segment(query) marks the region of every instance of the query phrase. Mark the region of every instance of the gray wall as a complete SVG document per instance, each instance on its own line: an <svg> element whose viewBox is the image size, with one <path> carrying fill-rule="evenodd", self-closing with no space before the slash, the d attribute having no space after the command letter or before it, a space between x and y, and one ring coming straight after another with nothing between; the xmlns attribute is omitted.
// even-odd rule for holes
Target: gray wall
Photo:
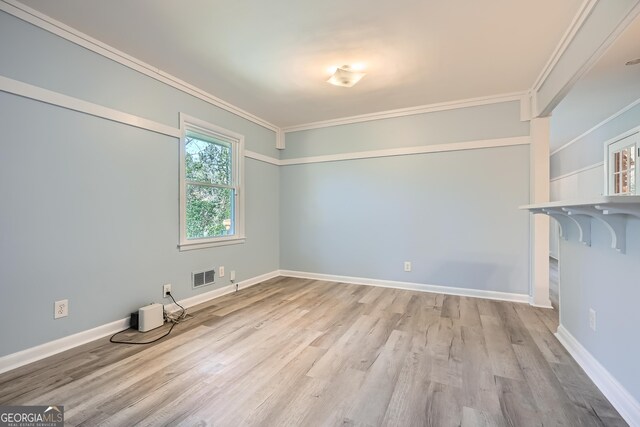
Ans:
<svg viewBox="0 0 640 427"><path fill-rule="evenodd" d="M555 178L575 171L595 164L604 160L604 152L605 142L635 127L640 126L640 104L639 104L620 115L603 126L584 136L566 148L551 156L551 179ZM598 188L597 191L602 193L602 188ZM590 127L595 125L598 123L593 123ZM552 127L554 122L552 117Z"/></svg>
<svg viewBox="0 0 640 427"><path fill-rule="evenodd" d="M508 137L529 135L529 123L520 121L520 101L508 102L407 116L296 132L286 134L286 149L282 153L282 159L287 159L322 155L347 153L404 147L410 147Z"/></svg>
<svg viewBox="0 0 640 427"><path fill-rule="evenodd" d="M640 288L638 284L638 268L640 261L640 220L631 218L627 226L627 254L621 254L610 248L611 242L609 232L597 220L592 220L592 243L590 248L577 243L577 230L573 227L569 228L569 241L560 240L559 259L560 273L560 323L633 395L636 401L640 401L640 371L637 364L640 359L640 342L637 338L640 321L640 312L637 307L640 296ZM636 106L557 153L551 157L551 178L566 175L604 160L604 142L640 125L640 106ZM584 198L586 193L592 197L602 193L603 187L602 168L597 168L560 179L552 183L565 200L574 200ZM588 319L590 307L597 311L597 328L595 332L589 329ZM598 123L592 123L585 127L585 132ZM593 103L599 102L594 98Z"/></svg>
<svg viewBox="0 0 640 427"><path fill-rule="evenodd" d="M126 317L132 311L149 302L161 302L161 284L172 283L175 297L182 299L229 284L228 274L214 285L195 291L190 287L190 272L224 265L227 271L236 270L239 281L279 269L279 168L247 158L245 164L247 240L245 244L182 252L178 252L178 139L0 92L0 201L0 289L5 319L19 319L19 324L4 321L0 327L0 356ZM245 135L247 149L276 156L274 133L0 12L0 74L106 106L178 127L178 113L183 112ZM69 298L69 317L53 320L53 302Z"/></svg>
<svg viewBox="0 0 640 427"><path fill-rule="evenodd" d="M610 233L599 222L592 220L592 246L588 247L577 243L577 229L569 228L570 237L567 241L561 240L560 251L560 310L561 324L636 398L640 402L640 370L637 365L640 358L640 342L638 328L640 324L640 311L637 306L640 299L640 289L638 277L638 268L640 261L640 219L629 219L627 226L627 247L626 254L621 254L610 248L611 242ZM597 329L593 332L589 327L589 307L597 311Z"/></svg>
<svg viewBox="0 0 640 427"><path fill-rule="evenodd" d="M286 166L281 170L281 268L290 270L527 294L528 290L529 214L516 208L529 202L529 146L508 147ZM287 134L287 156L296 157L339 152L457 142L468 140L528 135L528 123L519 122L518 102L398 118ZM413 261L413 272L403 272L403 261Z"/></svg>

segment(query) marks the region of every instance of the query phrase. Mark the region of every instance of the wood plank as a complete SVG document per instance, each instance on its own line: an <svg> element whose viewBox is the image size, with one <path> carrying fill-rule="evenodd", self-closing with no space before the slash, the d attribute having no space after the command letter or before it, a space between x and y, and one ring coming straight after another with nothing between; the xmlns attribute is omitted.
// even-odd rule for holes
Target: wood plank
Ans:
<svg viewBox="0 0 640 427"><path fill-rule="evenodd" d="M513 350L506 326L502 322L499 317L481 315L484 336L490 359L494 375L519 380L524 380L517 358Z"/></svg>
<svg viewBox="0 0 640 427"><path fill-rule="evenodd" d="M542 420L529 386L526 382L504 377L495 376L495 381L501 408L502 416L510 426L543 426ZM547 410L551 408L544 408Z"/></svg>
<svg viewBox="0 0 640 427"><path fill-rule="evenodd" d="M413 336L412 345L410 350L406 356L396 382L393 389L393 393L387 406L385 414L381 424L385 426L422 426L427 424L427 395L424 391L429 388L433 359L431 352L425 345L421 336Z"/></svg>
<svg viewBox="0 0 640 427"><path fill-rule="evenodd" d="M294 278L275 278L189 309L195 317L177 326L168 338L147 346L115 345L102 339L21 368L0 375L0 404L63 403L69 425L214 425L218 426L309 425L385 425L389 426L508 425L626 425L619 415L555 338L552 333L557 327L557 312L514 303ZM144 334L132 330L122 335L136 341L160 335L167 327Z"/></svg>

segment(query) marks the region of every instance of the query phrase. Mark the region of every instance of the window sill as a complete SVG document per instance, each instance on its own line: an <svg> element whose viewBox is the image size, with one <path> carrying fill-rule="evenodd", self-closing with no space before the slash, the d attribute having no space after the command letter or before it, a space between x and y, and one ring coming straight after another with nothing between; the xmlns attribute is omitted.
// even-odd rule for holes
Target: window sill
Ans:
<svg viewBox="0 0 640 427"><path fill-rule="evenodd" d="M233 237L235 238L222 239L214 241L200 242L192 242L188 243L180 244L178 246L179 251L188 251L192 250L223 246L239 244L245 243L246 237Z"/></svg>

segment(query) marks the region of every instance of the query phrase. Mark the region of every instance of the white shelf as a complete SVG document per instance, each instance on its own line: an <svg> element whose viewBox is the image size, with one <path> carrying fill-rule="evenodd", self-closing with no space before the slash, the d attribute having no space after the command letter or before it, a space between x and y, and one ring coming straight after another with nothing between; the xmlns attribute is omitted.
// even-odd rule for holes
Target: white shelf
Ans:
<svg viewBox="0 0 640 427"><path fill-rule="evenodd" d="M597 198L584 200L551 202L521 206L520 209L525 209L534 214L545 214L557 220L560 225L562 238L566 239L567 228L573 224L578 228L579 234L578 240L587 246L591 246L591 218L595 219L603 224L610 231L612 243L611 247L624 254L626 247L626 224L629 216L640 218L640 196L602 196Z"/></svg>

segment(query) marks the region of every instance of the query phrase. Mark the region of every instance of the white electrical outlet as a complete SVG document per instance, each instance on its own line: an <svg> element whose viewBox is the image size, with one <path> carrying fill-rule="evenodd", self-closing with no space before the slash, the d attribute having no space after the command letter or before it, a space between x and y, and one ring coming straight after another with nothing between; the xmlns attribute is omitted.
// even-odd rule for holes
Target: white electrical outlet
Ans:
<svg viewBox="0 0 640 427"><path fill-rule="evenodd" d="M596 331L596 311L592 308L590 308L589 311L589 327L594 331Z"/></svg>
<svg viewBox="0 0 640 427"><path fill-rule="evenodd" d="M404 271L407 272L411 272L412 268L412 265L410 261L405 261L404 264Z"/></svg>
<svg viewBox="0 0 640 427"><path fill-rule="evenodd" d="M233 281L235 280L236 274L235 270L231 270L233 271L230 271L230 280Z"/></svg>
<svg viewBox="0 0 640 427"><path fill-rule="evenodd" d="M68 316L68 301L66 298L65 300L55 301L54 304L54 319L56 319Z"/></svg>
<svg viewBox="0 0 640 427"><path fill-rule="evenodd" d="M224 277L225 273L225 269L224 266L220 266L219 268L219 272L218 276L220 277Z"/></svg>
<svg viewBox="0 0 640 427"><path fill-rule="evenodd" d="M171 284L164 284L163 287L163 297L168 297L171 292Z"/></svg>

